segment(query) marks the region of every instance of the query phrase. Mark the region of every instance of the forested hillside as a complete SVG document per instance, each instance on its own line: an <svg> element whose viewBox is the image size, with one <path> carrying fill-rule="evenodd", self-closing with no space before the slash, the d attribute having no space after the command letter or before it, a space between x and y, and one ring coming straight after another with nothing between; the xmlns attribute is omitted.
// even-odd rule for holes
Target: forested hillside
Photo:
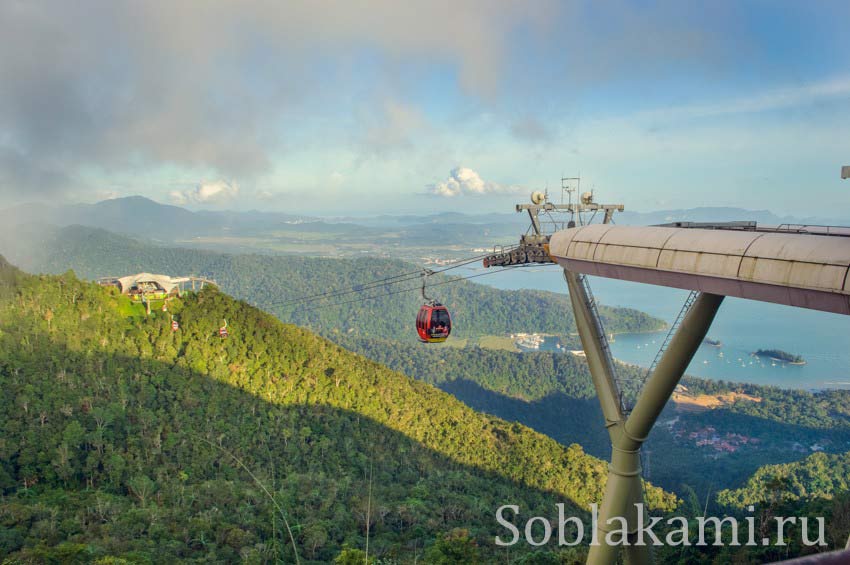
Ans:
<svg viewBox="0 0 850 565"><path fill-rule="evenodd" d="M837 389L817 390L819 391L785 389L779 387L691 378L686 377L683 381L693 393L715 394L732 391L740 392L760 398L760 402L737 401L728 407L730 411L755 418L808 427L813 429L850 430L850 391Z"/></svg>
<svg viewBox="0 0 850 565"><path fill-rule="evenodd" d="M380 363L429 383L437 385L456 380L472 380L484 388L512 397L528 401L538 400L554 393L562 393L577 399L595 399L596 394L586 362L581 357L557 352L532 351L520 353L469 346L461 348L443 347L425 347L407 344L396 344L388 340L371 339L341 335L338 342L346 348L364 355ZM645 371L637 367L617 364L617 372L624 379L623 386L627 395L634 394Z"/></svg>
<svg viewBox="0 0 850 565"><path fill-rule="evenodd" d="M327 259L290 256L246 254L236 255L177 248L158 247L99 230L73 226L61 229L40 227L23 236L17 231L0 239L0 251L27 271L58 273L71 269L84 278L127 274L144 271L168 274L202 274L215 278L223 290L275 314L282 320L304 326L331 337L333 332L414 342L416 338L413 323L421 301L418 291L419 280L372 288L362 293L293 303L293 299L364 285L376 280L416 271L416 266L404 262L370 257L359 259ZM504 291L465 281L435 287L431 293L451 309L454 323L453 334L458 338L491 334L502 335L518 332L540 332L563 335L575 330L567 295L536 291ZM662 322L636 310L621 308L601 308L609 331L643 331L662 327ZM378 296L405 288L415 290L370 300L359 300L363 296ZM455 276L450 272L430 278L429 284L437 284Z"/></svg>
<svg viewBox="0 0 850 565"><path fill-rule="evenodd" d="M777 497L785 500L794 501L812 499L831 499L838 495L846 496L850 489L850 452L841 454L816 453L798 462L776 465L767 465L761 468L749 479L743 488L731 490L725 490L719 493L718 500L724 504L741 508L749 505L772 500Z"/></svg>
<svg viewBox="0 0 850 565"><path fill-rule="evenodd" d="M686 377L682 381L692 395L745 393L760 402L742 400L708 411L681 411L670 401L645 448L645 471L651 481L682 496L692 488L703 499L714 500L718 489L741 487L751 475L766 464L792 462L803 458L814 445L833 453L850 449L850 391L797 391L748 384L720 382ZM394 343L385 340L345 337L338 340L341 345L406 374L437 385L475 409L525 424L565 444L578 443L589 453L604 459L610 457L610 443L586 363L575 356L549 352L512 353L478 348L436 348ZM618 363L617 370L628 396L633 395L646 370ZM718 445L728 437L745 442L730 453L717 450L699 442L716 436Z"/></svg>
<svg viewBox="0 0 850 565"><path fill-rule="evenodd" d="M79 281L71 273L52 277L24 275L4 263L0 268L0 429L0 473L2 534L0 552L30 560L88 560L113 554L155 563L178 559L233 560L294 559L292 539L302 559L330 560L345 545L362 548L368 523L373 553L389 557L426 555L439 535L460 527L470 530L452 536L476 541L481 557L492 554L493 511L506 501L549 515L556 501L566 501L575 509L600 498L605 463L522 426L474 412L449 395L351 353L304 330L285 324L212 288L169 304L170 313L144 317L140 308L106 288ZM649 486L649 501L669 510L673 497ZM216 328L227 318L231 337L219 339ZM179 321L180 329L172 333L170 314Z"/></svg>
<svg viewBox="0 0 850 565"><path fill-rule="evenodd" d="M786 464L766 465L758 469L742 488L718 492L718 502L727 506L728 510L739 515L750 515L749 508L755 508L758 520L770 520L778 516L809 517L809 523L822 518L825 524L826 543L833 548L843 548L847 542L850 531L850 453L836 454L816 453L800 461ZM791 535L798 535L799 528L794 526Z"/></svg>

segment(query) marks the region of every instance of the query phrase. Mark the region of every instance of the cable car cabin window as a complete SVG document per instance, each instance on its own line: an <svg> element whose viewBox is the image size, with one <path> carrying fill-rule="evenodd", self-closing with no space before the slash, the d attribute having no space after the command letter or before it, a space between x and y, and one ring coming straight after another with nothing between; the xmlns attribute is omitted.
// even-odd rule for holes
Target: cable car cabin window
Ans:
<svg viewBox="0 0 850 565"><path fill-rule="evenodd" d="M449 314L447 310L438 308L433 311L431 321L431 325L432 329L440 328L447 334L451 331L451 322Z"/></svg>

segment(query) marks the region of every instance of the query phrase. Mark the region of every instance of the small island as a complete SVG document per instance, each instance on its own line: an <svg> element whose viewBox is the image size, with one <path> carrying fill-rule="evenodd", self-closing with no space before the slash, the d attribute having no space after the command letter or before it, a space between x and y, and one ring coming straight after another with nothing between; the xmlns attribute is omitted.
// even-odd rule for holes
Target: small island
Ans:
<svg viewBox="0 0 850 565"><path fill-rule="evenodd" d="M713 339L706 337L703 341L706 345L714 347L721 347L723 343L719 340Z"/></svg>
<svg viewBox="0 0 850 565"><path fill-rule="evenodd" d="M805 365L806 361L800 356L776 349L758 349L753 355L761 357L768 357L774 360L787 363L794 365Z"/></svg>

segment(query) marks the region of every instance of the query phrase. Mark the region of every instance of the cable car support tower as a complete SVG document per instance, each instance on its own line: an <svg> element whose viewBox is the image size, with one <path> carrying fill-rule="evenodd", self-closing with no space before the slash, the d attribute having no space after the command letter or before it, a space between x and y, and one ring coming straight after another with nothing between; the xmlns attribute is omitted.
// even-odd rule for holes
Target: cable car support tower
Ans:
<svg viewBox="0 0 850 565"><path fill-rule="evenodd" d="M613 527L607 525L607 519L618 516L625 518L629 531L629 545L624 547L627 561L634 564L651 563L650 546L635 546L638 520L637 510L644 501L640 451L652 428L706 334L724 297L710 294L694 294L689 298L663 348L645 380L645 385L633 407L624 394L624 382L619 379L596 301L586 275L564 268L564 276L568 287L576 324L611 442L612 454L608 470L608 478L599 513L598 530L594 535L601 545L591 546L587 562L594 564L615 563L620 547L605 544L606 535ZM570 229L590 223L598 212L603 212L602 224L611 224L615 212L624 210L623 204L596 204L592 191L583 193L573 203L573 194L579 192L580 178L562 178L562 204L551 203L547 192L534 192L531 197L532 204L517 204L517 212L527 211L531 221L531 231L521 237L520 246L509 254L491 256L484 260L484 266L507 265L525 263L554 263L549 253L550 236L543 232L541 214L557 229Z"/></svg>
<svg viewBox="0 0 850 565"><path fill-rule="evenodd" d="M550 203L547 192L533 192L530 204L517 204L516 212L528 211L532 228L520 239L520 245L507 253L494 254L484 259L484 267L530 263L556 263L563 267L577 328L612 447L607 481L593 535L598 544L591 543L587 563L595 565L615 563L622 548L627 564L652 563L650 541L637 545L639 524L646 524L640 450L711 326L726 295L850 315L850 228L794 225L764 228L753 222L698 223L681 222L659 226L614 226L612 216L624 206L596 204L592 192L585 192L573 203L573 193L578 191L578 179L563 178L561 204ZM587 275L591 275L691 290L651 366L637 386L637 394L627 397L619 377ZM607 532L621 529L618 518L625 520L628 544L608 543ZM555 225L555 234L544 234L541 215ZM585 221L583 216L605 212L601 222ZM552 218L561 213L561 222Z"/></svg>
<svg viewBox="0 0 850 565"><path fill-rule="evenodd" d="M612 453L604 495L600 508L596 535L601 544L589 548L588 563L603 564L616 562L619 546L606 544L606 535L612 528L607 521L613 517L625 518L629 531L629 545L623 546L627 563L651 563L650 545L635 545L638 522L644 522L645 516L638 517L639 504L644 504L640 451L652 428L704 338L724 297L708 293L697 293L690 296L680 315L676 330L667 335L666 348L661 351L654 367L649 372L632 408L623 395L622 382L617 379L615 367L596 306L585 275L565 270L565 274L577 327L611 442Z"/></svg>

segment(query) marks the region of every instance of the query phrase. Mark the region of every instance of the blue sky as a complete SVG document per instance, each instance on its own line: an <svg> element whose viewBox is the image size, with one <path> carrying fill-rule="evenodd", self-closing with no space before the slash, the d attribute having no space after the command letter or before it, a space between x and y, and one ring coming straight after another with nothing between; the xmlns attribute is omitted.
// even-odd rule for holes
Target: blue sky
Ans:
<svg viewBox="0 0 850 565"><path fill-rule="evenodd" d="M381 2L180 3L177 8L164 3L84 4L4 2L0 12L0 206L27 201L90 201L136 193L193 208L264 209L319 214L357 214L451 210L508 211L532 189L557 188L561 175L582 175L584 186L595 187L603 200L619 201L636 210L714 205L769 209L775 212L850 218L850 181L840 181L839 166L850 163L850 3L836 2Z"/></svg>

